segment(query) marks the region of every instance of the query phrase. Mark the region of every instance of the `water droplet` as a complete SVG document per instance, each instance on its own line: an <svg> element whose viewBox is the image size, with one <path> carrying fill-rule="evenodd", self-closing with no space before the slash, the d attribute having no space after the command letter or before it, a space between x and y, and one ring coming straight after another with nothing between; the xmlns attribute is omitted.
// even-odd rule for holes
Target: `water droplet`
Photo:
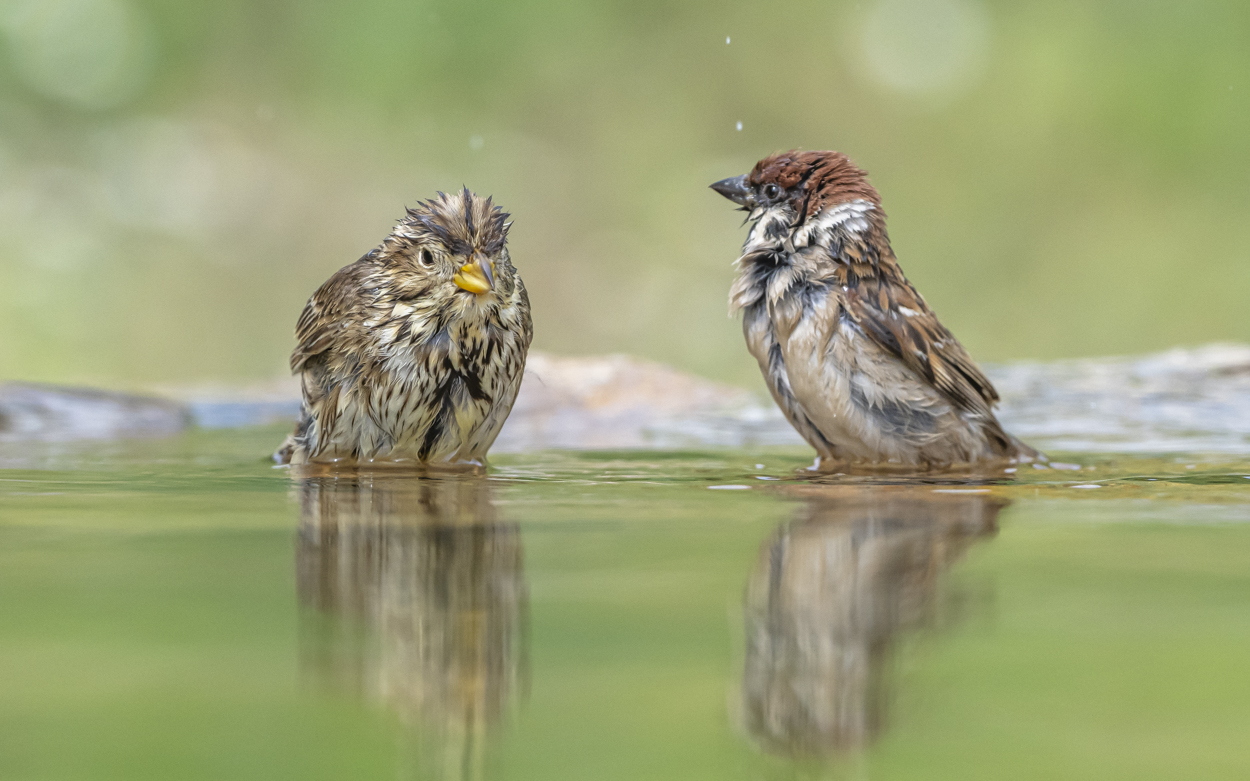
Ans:
<svg viewBox="0 0 1250 781"><path fill-rule="evenodd" d="M728 485L719 485L707 486L711 490L749 490L749 486L734 484L730 484Z"/></svg>
<svg viewBox="0 0 1250 781"><path fill-rule="evenodd" d="M737 131L741 131L743 128L743 124L740 120L736 123L736 127Z"/></svg>
<svg viewBox="0 0 1250 781"><path fill-rule="evenodd" d="M729 45L731 41L731 39L728 35L726 38L726 44Z"/></svg>

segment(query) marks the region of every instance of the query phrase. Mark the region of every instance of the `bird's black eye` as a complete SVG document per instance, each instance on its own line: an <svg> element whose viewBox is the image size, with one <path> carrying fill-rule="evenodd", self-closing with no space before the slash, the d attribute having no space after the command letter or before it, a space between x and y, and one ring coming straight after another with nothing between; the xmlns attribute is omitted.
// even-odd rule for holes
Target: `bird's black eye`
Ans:
<svg viewBox="0 0 1250 781"><path fill-rule="evenodd" d="M418 256L419 261L422 266L428 267L433 265L434 261L432 253L427 249L421 249Z"/></svg>
<svg viewBox="0 0 1250 781"><path fill-rule="evenodd" d="M777 198L780 193L780 188L774 184L768 184L763 189L763 196L770 201Z"/></svg>

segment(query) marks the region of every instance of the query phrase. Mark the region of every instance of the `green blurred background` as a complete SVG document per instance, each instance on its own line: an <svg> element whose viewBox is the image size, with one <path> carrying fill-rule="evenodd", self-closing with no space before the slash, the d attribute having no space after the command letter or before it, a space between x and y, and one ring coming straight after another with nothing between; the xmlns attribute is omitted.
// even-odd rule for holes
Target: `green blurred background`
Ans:
<svg viewBox="0 0 1250 781"><path fill-rule="evenodd" d="M243 0L0 0L0 378L125 385L259 380L283 375L298 311L317 284L379 242L407 204L462 184L494 198L515 216L511 246L535 305L536 347L563 353L630 352L742 385L759 383L724 300L743 233L738 214L706 184L747 170L758 157L788 147L839 148L868 170L884 197L896 250L912 280L976 356L986 361L1134 352L1215 340L1250 340L1245 300L1250 289L1250 5L1241 0L1170 2L883 0L862 3L454 2Z"/></svg>

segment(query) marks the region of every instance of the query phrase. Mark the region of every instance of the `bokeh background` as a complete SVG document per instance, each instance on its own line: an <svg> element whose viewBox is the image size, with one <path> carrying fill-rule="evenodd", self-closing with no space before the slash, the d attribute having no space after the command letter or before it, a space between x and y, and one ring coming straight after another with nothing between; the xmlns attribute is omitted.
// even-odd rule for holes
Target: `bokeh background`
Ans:
<svg viewBox="0 0 1250 781"><path fill-rule="evenodd" d="M1250 340L1250 5L1241 0L1119 1L872 0L868 2L521 2L498 0L367 0L321 4L294 0L0 0L0 377L134 387L159 383L244 382L282 376L298 311L317 284L379 242L407 204L462 184L494 197L515 216L511 251L532 292L538 348L569 354L624 351L751 387L760 381L724 302L743 233L739 214L706 187L773 151L795 147L840 149L868 170L884 197L894 243L907 272L942 318L983 362L1133 352L1218 340Z"/></svg>

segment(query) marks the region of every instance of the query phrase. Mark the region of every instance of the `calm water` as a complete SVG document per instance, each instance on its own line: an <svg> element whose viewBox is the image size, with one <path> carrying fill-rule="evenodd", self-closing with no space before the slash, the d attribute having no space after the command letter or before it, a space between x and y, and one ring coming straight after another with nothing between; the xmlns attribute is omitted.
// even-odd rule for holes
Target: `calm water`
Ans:
<svg viewBox="0 0 1250 781"><path fill-rule="evenodd" d="M499 458L489 479L401 479L379 476L298 481L260 460L280 431L206 433L158 443L0 451L0 779L403 779L409 778L554 779L1229 779L1250 777L1250 463L1198 458L1073 458L1080 470L1033 470L985 484L853 478L796 479L803 451L560 454Z"/></svg>

